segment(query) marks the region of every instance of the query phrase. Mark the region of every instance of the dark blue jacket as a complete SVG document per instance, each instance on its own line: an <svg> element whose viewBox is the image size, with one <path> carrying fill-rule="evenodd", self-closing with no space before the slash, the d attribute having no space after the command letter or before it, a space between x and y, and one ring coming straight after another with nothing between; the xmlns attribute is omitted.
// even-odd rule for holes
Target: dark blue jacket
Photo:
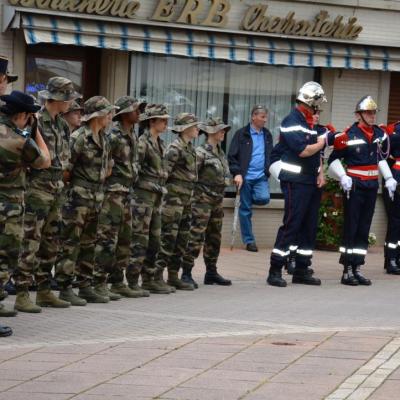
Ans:
<svg viewBox="0 0 400 400"><path fill-rule="evenodd" d="M275 153L280 153L280 158L283 164L279 177L280 181L295 182L305 184L316 184L319 170L321 157L319 152L309 157L304 158L299 156L308 145L317 143L318 131L310 128L303 114L298 109L293 109L291 113L282 121L280 129L280 140L278 144L274 149L272 155L272 159L276 160L279 156Z"/></svg>
<svg viewBox="0 0 400 400"><path fill-rule="evenodd" d="M356 122L346 131L335 137L334 148L328 160L328 165L337 159L343 160L348 169L352 167L377 166L378 162L382 160L382 156L379 150L379 146L385 152L388 142L386 133L379 127L374 125L373 129L374 133L371 144L367 139L365 135ZM354 188L373 189L377 189L379 185L378 177L372 180L365 180L352 176Z"/></svg>
<svg viewBox="0 0 400 400"><path fill-rule="evenodd" d="M396 123L395 128L393 134L389 136L390 142L390 156L389 165L391 165L392 174L398 183L400 183L400 127L400 123Z"/></svg>
<svg viewBox="0 0 400 400"><path fill-rule="evenodd" d="M235 134L232 140L229 148L228 157L229 167L230 171L233 176L240 175L244 178L246 176L251 159L253 148L253 143L250 132L250 123L248 125L238 130ZM263 127L265 150L265 161L264 172L267 177L269 176L270 157L273 145L273 141L272 136L269 130Z"/></svg>

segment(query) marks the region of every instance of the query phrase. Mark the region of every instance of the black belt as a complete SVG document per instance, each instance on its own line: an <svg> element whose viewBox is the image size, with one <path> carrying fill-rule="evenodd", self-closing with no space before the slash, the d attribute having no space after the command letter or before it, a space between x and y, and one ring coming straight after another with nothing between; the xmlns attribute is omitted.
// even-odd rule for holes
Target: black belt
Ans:
<svg viewBox="0 0 400 400"><path fill-rule="evenodd" d="M79 186L96 192L103 191L104 187L104 183L97 183L88 181L83 179L77 178L73 178L71 182L72 186Z"/></svg>

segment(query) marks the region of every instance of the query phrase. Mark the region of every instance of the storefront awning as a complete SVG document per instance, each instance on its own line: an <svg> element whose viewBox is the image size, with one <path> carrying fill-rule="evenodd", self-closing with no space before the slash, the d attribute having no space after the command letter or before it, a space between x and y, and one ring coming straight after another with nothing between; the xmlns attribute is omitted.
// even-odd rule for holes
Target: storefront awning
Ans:
<svg viewBox="0 0 400 400"><path fill-rule="evenodd" d="M56 17L24 14L21 19L27 44L47 43L97 47L102 48L160 54L226 60L239 62L258 63L273 65L338 68L389 71L400 71L400 49L366 46L362 46L314 41L294 40L283 38L270 38L263 36L252 36L191 30L154 27L148 26Z"/></svg>

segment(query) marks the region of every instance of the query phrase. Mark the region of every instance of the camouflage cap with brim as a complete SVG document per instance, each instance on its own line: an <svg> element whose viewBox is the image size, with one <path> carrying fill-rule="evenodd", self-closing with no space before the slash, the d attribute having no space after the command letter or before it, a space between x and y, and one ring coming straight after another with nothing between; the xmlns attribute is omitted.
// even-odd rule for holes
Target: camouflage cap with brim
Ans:
<svg viewBox="0 0 400 400"><path fill-rule="evenodd" d="M79 105L76 101L72 101L68 109L64 114L64 115L70 113L70 112L79 111L83 111L83 107Z"/></svg>
<svg viewBox="0 0 400 400"><path fill-rule="evenodd" d="M118 108L111 104L105 97L101 96L95 96L88 99L84 104L83 110L84 114L82 118L83 121L86 122L94 118L98 117L102 117L107 115L114 110Z"/></svg>
<svg viewBox="0 0 400 400"><path fill-rule="evenodd" d="M140 121L142 122L151 119L159 118L164 119L168 119L171 117L169 116L167 107L163 104L147 104L145 108L143 113L140 116Z"/></svg>
<svg viewBox="0 0 400 400"><path fill-rule="evenodd" d="M171 129L173 133L178 133L182 132L187 129L194 126L198 126L200 122L199 121L199 120L194 114L190 113L181 113L176 116L174 120L174 124Z"/></svg>
<svg viewBox="0 0 400 400"><path fill-rule="evenodd" d="M116 118L116 117L122 114L129 113L138 109L142 109L147 104L146 102L142 100L138 100L130 96L123 96L116 100L115 105L120 110L114 115L113 120L117 119Z"/></svg>
<svg viewBox="0 0 400 400"><path fill-rule="evenodd" d="M200 131L207 134L214 134L222 130L224 130L226 134L231 128L231 126L224 123L222 119L218 117L213 117L215 118L210 118L205 122L201 123L199 126Z"/></svg>
<svg viewBox="0 0 400 400"><path fill-rule="evenodd" d="M51 77L48 82L45 90L39 92L38 95L41 98L47 100L64 101L68 101L77 99L83 97L74 88L72 81L66 78L62 77Z"/></svg>

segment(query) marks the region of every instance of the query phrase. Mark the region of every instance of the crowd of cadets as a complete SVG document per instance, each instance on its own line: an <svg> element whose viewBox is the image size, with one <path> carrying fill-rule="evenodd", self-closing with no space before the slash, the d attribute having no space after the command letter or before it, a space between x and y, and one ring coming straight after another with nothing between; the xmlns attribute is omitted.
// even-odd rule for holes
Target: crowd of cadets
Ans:
<svg viewBox="0 0 400 400"><path fill-rule="evenodd" d="M221 242L224 190L231 183L229 169L221 144L230 127L219 118L211 118L202 124L193 113L181 113L175 117L172 129L177 138L166 148L159 136L167 131L168 111L163 104L148 104L125 95L112 104L102 96L91 97L81 106L75 101L81 97L75 90L71 81L62 77L52 77L39 95L45 104L40 108L31 96L18 91L3 95L7 84L17 78L7 72L7 59L0 59L2 86L0 116L0 298L7 296L4 288L11 275L16 289L15 309L10 310L0 303L0 316L14 316L18 312L40 313L43 307L64 308L127 298L149 297L150 293L169 294L179 290L193 290L198 287L192 276L192 269L202 247L206 269L204 284L232 285L230 281L218 274L217 265ZM399 274L398 253L400 234L400 198L396 188L400 173L400 125L379 128L375 123L377 106L369 95L358 102L356 110L357 122L338 135L332 126L320 126L317 121L321 105L326 99L322 86L309 81L300 89L296 108L282 121L279 141L272 151L271 174L280 181L285 203L285 213L272 253L267 281L270 285L284 287L286 283L282 276L282 268L292 259L293 283L318 285L322 282L313 276L314 271L310 268L317 230L317 220L321 191L325 181L321 153L327 145L334 145L328 161L330 174L338 180L344 191L344 231L340 262L344 268L341 282L346 285L371 284L361 273L368 245L368 236L378 189L378 169L384 177L389 222L385 251L387 273ZM194 149L193 142L201 132L207 136L204 144ZM31 300L29 289L35 282L37 289L36 302ZM13 332L9 327L0 326L0 336L8 336ZM134 129L139 122L142 134L138 137ZM58 298L53 291L56 286L59 291ZM394 159L389 168L387 158Z"/></svg>

